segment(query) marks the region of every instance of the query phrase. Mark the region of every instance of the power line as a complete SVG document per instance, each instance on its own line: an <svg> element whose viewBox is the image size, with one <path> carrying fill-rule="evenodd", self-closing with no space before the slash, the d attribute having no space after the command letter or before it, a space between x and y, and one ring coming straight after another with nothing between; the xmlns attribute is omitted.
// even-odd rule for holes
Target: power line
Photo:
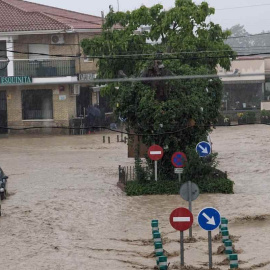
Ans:
<svg viewBox="0 0 270 270"><path fill-rule="evenodd" d="M149 77L122 78L102 79L95 79L80 81L69 82L65 81L59 81L58 84L66 85L73 84L91 84L95 85L99 83L102 84L117 82L118 83L130 83L134 82L153 81L175 80L179 80L200 79L210 79L231 78L248 77L261 76L265 76L269 74L265 73L257 73L243 74L239 73L239 74L223 74L217 75L219 74L199 75L179 75L171 76ZM28 83L22 84L25 86L39 85L43 85L45 84L41 82L39 83ZM55 82L47 82L46 85L55 85ZM9 84L5 86L7 86L11 87L12 86L18 86L18 84Z"/></svg>
<svg viewBox="0 0 270 270"><path fill-rule="evenodd" d="M234 7L225 8L217 9L214 10L226 10L237 9L248 8L255 7L270 6L270 4L259 4L257 5L242 6Z"/></svg>
<svg viewBox="0 0 270 270"><path fill-rule="evenodd" d="M165 60L182 59L178 57L163 57L163 55L168 55L187 54L206 53L227 52L231 52L231 50L224 50L222 51L205 51L189 52L169 53L157 53L149 54L119 55L103 55L97 56L91 55L87 56L88 58L99 59L112 59L110 60L119 59L123 59L127 60L130 59L126 57L132 57L134 58L130 60ZM84 57L73 55L53 54L52 54L28 52L23 52L15 50L1 50L0 48L0 52L10 52L19 54L30 55L48 56L52 57L56 57L77 58L84 58L82 59L86 58ZM220 58L225 58L230 57L226 55L222 55L220 56L215 56L195 57L188 58L191 59ZM133 57L138 57L141 56L155 56L155 58L144 58L136 59ZM162 57L163 58L158 58L158 57Z"/></svg>

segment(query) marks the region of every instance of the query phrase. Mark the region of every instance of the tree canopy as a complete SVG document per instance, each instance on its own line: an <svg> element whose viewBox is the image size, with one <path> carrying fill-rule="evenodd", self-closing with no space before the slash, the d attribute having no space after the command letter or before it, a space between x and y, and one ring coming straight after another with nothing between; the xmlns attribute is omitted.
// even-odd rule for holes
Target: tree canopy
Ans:
<svg viewBox="0 0 270 270"><path fill-rule="evenodd" d="M177 75L216 74L217 64L229 70L231 60L235 55L230 46L224 43L231 32L222 30L219 25L206 19L216 11L205 2L197 5L191 0L176 0L174 7L169 10L164 10L163 6L159 4L149 8L142 6L138 9L126 12L115 12L112 8L106 17L101 35L91 39L86 39L81 44L85 54L98 58L98 77L103 78L144 77L152 77L170 75ZM143 141L148 145L155 143L166 147L165 154L162 160L162 174L167 175L172 172L170 158L172 153L180 150L185 151L201 140L206 138L207 133L217 118L222 96L222 84L219 78L213 79L197 79L154 81L127 83L110 83L105 90L105 94L110 95L115 109L115 113L127 119L128 130L132 130L137 133L150 134L143 137Z"/></svg>

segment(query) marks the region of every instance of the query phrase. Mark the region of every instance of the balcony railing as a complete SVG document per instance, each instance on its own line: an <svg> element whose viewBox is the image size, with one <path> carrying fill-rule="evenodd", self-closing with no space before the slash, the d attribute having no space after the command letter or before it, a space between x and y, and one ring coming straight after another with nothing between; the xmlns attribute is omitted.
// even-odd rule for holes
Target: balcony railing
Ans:
<svg viewBox="0 0 270 270"><path fill-rule="evenodd" d="M14 63L14 76L20 76L43 77L54 77L71 76L75 76L76 74L75 64L75 60L65 60L59 59L55 60L55 59L51 60L47 59L49 60L15 60Z"/></svg>

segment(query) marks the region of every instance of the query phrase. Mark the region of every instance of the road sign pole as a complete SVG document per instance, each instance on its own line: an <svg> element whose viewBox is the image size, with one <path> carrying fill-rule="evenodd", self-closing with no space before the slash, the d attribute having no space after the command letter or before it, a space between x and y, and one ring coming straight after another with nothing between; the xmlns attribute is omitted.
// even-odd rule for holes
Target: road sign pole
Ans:
<svg viewBox="0 0 270 270"><path fill-rule="evenodd" d="M179 185L181 182L181 173L179 173L178 175L179 181Z"/></svg>
<svg viewBox="0 0 270 270"><path fill-rule="evenodd" d="M157 161L155 161L155 181L157 181Z"/></svg>
<svg viewBox="0 0 270 270"><path fill-rule="evenodd" d="M208 240L209 254L209 269L212 269L212 242L211 231L208 231Z"/></svg>
<svg viewBox="0 0 270 270"><path fill-rule="evenodd" d="M182 231L180 231L180 269L182 265L183 267L184 265L184 232Z"/></svg>
<svg viewBox="0 0 270 270"><path fill-rule="evenodd" d="M172 211L171 215L170 216L170 223L174 229L180 231L180 267L181 269L183 265L184 267L184 231L189 229L192 226L193 222L193 216L191 212L186 208L184 208L180 207Z"/></svg>
<svg viewBox="0 0 270 270"><path fill-rule="evenodd" d="M189 206L189 211L192 212L192 204L191 191L192 193L191 181L188 181L188 190ZM192 238L192 225L189 229L189 237Z"/></svg>
<svg viewBox="0 0 270 270"><path fill-rule="evenodd" d="M212 269L213 264L212 261L212 241L211 232L219 227L221 220L220 214L216 209L212 207L208 207L201 210L198 216L198 222L201 228L207 231L208 231L208 240L209 260L209 269Z"/></svg>

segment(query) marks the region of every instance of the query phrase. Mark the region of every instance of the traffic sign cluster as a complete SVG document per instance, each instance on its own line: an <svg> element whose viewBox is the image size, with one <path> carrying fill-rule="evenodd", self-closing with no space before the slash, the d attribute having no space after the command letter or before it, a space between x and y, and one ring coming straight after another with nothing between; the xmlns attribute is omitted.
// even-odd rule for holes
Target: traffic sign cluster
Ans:
<svg viewBox="0 0 270 270"><path fill-rule="evenodd" d="M181 180L181 175L183 171L183 170L180 169L186 166L187 161L187 157L185 153L181 152L176 152L172 155L171 160L172 163L175 168L175 173L178 174L179 178L179 183ZM161 159L162 159L163 155L164 155L164 151L162 147L158 145L153 145L149 147L148 152L148 157L155 162L155 179L157 182L157 161ZM196 150L200 157L205 157L211 154L211 147L210 143L202 141L202 142L198 143L196 147Z"/></svg>

